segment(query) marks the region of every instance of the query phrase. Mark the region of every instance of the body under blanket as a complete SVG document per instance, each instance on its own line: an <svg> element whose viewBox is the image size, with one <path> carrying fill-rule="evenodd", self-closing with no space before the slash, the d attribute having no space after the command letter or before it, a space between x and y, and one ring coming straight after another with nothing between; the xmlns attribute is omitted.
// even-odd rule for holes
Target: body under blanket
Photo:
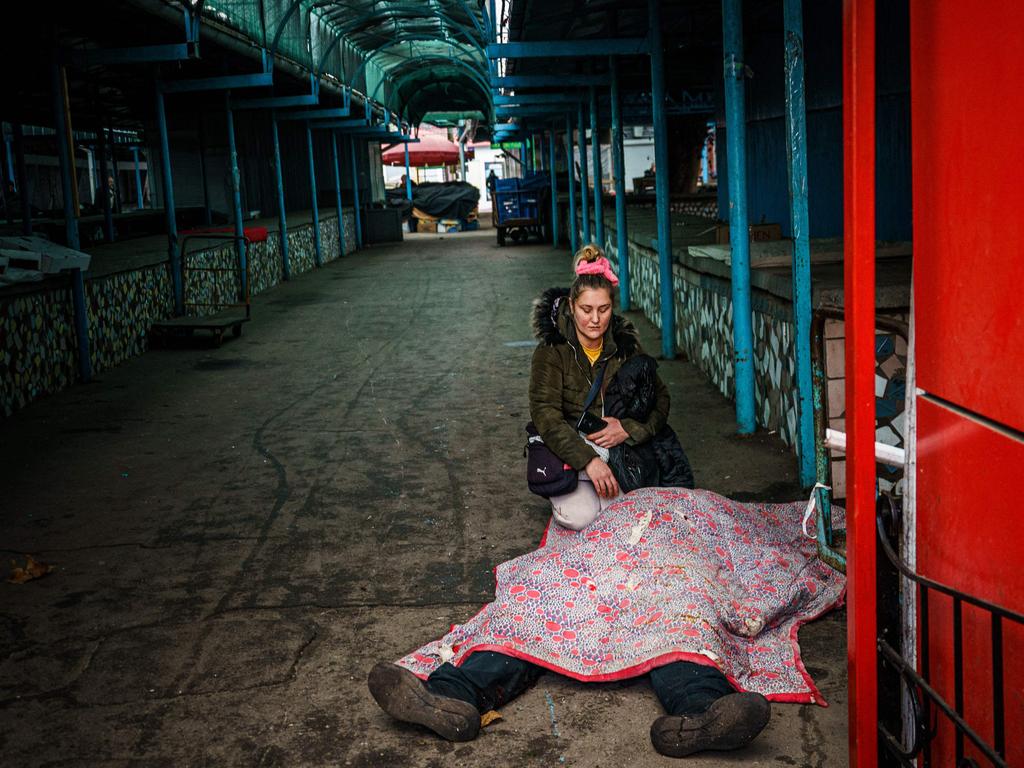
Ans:
<svg viewBox="0 0 1024 768"><path fill-rule="evenodd" d="M605 510L588 528L578 532L550 524L540 548L496 567L496 598L471 619L397 662L424 678L446 660L457 665L475 650L491 650L509 654L582 681L612 681L640 675L654 668L680 659L717 666L738 689L761 693L771 700L825 704L800 660L797 632L799 626L843 602L845 577L817 559L815 542L801 533L805 504L743 504L707 491L675 488L644 488L631 492ZM842 511L835 509L833 523L842 524Z"/></svg>

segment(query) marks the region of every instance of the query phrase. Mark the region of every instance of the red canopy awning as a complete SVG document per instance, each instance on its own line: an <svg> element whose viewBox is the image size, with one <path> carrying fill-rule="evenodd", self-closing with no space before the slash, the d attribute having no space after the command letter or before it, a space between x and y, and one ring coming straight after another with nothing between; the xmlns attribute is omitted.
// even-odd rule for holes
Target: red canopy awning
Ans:
<svg viewBox="0 0 1024 768"><path fill-rule="evenodd" d="M459 150L458 145L440 136L422 135L418 143L409 143L409 154L410 166L417 167L447 165L453 165L459 163ZM404 144L397 144L383 153L382 160L384 165L401 166L405 165L405 153ZM472 159L474 155L473 147L467 144L465 148L465 155L467 160Z"/></svg>

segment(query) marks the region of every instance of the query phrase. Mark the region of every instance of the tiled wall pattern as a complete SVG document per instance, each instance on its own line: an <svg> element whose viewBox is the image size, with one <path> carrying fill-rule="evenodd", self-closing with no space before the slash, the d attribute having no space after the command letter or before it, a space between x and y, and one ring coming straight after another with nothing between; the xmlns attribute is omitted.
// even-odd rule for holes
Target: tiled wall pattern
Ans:
<svg viewBox="0 0 1024 768"><path fill-rule="evenodd" d="M698 216L714 220L718 220L718 203L716 198L701 197L697 198L675 199L670 202L670 212ZM655 201L646 201L630 202L630 205L645 208L655 208Z"/></svg>
<svg viewBox="0 0 1024 768"><path fill-rule="evenodd" d="M905 410L907 347L906 339L900 335L880 330L876 332L875 351L876 441L901 448L905 447ZM829 428L845 432L845 394L844 323L839 320L827 320L825 327L825 368L827 383L826 413ZM846 497L846 463L844 454L832 450L830 454L832 496L841 499ZM877 464L878 490L902 493L903 470ZM894 315L893 319L906 323L909 318L905 315Z"/></svg>
<svg viewBox="0 0 1024 768"><path fill-rule="evenodd" d="M10 296L0 302L0 414L7 416L40 396L63 389L73 383L77 378L76 346L70 288L58 284L48 290Z"/></svg>
<svg viewBox="0 0 1024 768"><path fill-rule="evenodd" d="M0 413L5 417L38 398L62 390L77 380L77 351L70 289L60 281L40 283L29 292L0 295ZM171 315L173 308L171 281L166 264L135 269L85 281L93 371L98 373L146 351L151 322ZM251 244L246 252L250 263L251 295L258 294L281 282L280 238L272 231L265 242ZM196 272L186 286L186 305L202 300L233 302L238 278L230 273ZM312 225L289 229L289 244L293 275L310 270L314 265ZM227 243L186 258L227 268L237 263L233 243ZM334 260L339 256L337 218L331 215L320 220L324 261ZM345 211L346 253L355 250L354 214Z"/></svg>

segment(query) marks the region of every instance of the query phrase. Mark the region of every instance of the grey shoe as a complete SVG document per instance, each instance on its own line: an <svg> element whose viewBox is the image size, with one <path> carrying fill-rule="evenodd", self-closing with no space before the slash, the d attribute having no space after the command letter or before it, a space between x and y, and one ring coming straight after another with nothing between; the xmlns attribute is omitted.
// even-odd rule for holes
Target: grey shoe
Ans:
<svg viewBox="0 0 1024 768"><path fill-rule="evenodd" d="M705 713L688 716L662 716L655 720L651 727L651 742L658 753L672 757L682 757L705 750L731 750L740 748L751 742L765 727L770 719L771 709L769 702L759 693L733 693L716 700Z"/></svg>
<svg viewBox="0 0 1024 768"><path fill-rule="evenodd" d="M469 741L477 737L480 727L480 714L475 706L462 700L437 695L430 692L422 681L410 671L395 664L380 662L371 671L368 678L368 687L377 704L386 712L397 720L423 725L449 741Z"/></svg>

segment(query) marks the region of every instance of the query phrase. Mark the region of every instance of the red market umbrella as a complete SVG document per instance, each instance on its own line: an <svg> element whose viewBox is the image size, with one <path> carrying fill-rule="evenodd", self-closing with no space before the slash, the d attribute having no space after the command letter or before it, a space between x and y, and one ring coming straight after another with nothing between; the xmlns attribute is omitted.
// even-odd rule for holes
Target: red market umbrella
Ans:
<svg viewBox="0 0 1024 768"><path fill-rule="evenodd" d="M409 164L413 167L452 165L459 163L459 152L458 145L440 136L421 136L419 143L409 143ZM384 165L405 166L405 151L404 144L400 143L390 148L382 154L382 161ZM472 145L465 145L465 155L467 160L472 159L475 154Z"/></svg>

